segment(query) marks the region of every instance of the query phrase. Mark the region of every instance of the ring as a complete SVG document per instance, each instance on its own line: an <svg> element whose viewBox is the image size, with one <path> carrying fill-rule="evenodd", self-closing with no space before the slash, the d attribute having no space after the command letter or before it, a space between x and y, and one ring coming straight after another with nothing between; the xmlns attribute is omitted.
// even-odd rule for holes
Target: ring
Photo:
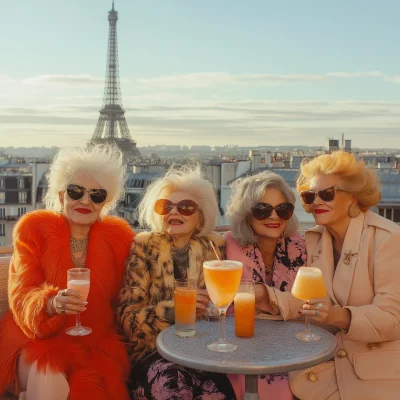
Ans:
<svg viewBox="0 0 400 400"><path fill-rule="evenodd" d="M318 309L323 307L323 304L321 303L317 303L316 302L315 307Z"/></svg>
<svg viewBox="0 0 400 400"><path fill-rule="evenodd" d="M65 310L66 312L65 308L62 308L61 310L61 314L65 314Z"/></svg>
<svg viewBox="0 0 400 400"><path fill-rule="evenodd" d="M315 316L319 317L318 316L320 315L320 311L318 310L315 311Z"/></svg>
<svg viewBox="0 0 400 400"><path fill-rule="evenodd" d="M63 304L59 304L61 305L56 305L56 308L63 308Z"/></svg>
<svg viewBox="0 0 400 400"><path fill-rule="evenodd" d="M66 294L67 289L62 290L62 294L61 292L62 296L67 296L67 292Z"/></svg>

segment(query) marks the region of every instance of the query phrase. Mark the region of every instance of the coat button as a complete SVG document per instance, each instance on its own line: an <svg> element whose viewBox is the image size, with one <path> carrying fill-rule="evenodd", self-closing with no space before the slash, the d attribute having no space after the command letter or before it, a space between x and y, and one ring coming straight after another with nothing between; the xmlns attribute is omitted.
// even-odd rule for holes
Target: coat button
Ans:
<svg viewBox="0 0 400 400"><path fill-rule="evenodd" d="M340 349L337 351L337 355L340 359L341 358L347 357L347 353L346 350L342 349Z"/></svg>
<svg viewBox="0 0 400 400"><path fill-rule="evenodd" d="M317 374L311 371L311 372L308 373L308 378L311 382L315 382L319 379L318 378Z"/></svg>
<svg viewBox="0 0 400 400"><path fill-rule="evenodd" d="M368 343L367 346L368 349L373 350L377 349L378 348L378 344L376 343Z"/></svg>

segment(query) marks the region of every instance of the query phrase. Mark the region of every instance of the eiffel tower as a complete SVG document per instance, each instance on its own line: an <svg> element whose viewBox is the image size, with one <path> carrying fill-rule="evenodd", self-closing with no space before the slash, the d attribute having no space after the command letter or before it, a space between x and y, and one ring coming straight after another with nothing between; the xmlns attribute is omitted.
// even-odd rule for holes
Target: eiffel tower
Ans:
<svg viewBox="0 0 400 400"><path fill-rule="evenodd" d="M109 30L106 77L105 84L103 103L97 124L90 143L113 143L117 145L124 154L124 158L128 162L135 158L140 156L140 153L131 137L125 116L125 112L123 108L121 94L119 78L117 32L116 26L118 19L118 14L115 10L113 0L112 9L108 12Z"/></svg>

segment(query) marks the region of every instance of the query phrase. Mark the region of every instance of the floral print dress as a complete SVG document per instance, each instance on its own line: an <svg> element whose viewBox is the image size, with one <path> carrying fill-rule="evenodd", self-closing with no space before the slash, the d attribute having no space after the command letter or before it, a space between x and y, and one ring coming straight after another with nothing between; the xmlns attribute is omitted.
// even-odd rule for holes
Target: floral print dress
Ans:
<svg viewBox="0 0 400 400"><path fill-rule="evenodd" d="M227 232L224 236L226 243L226 255L227 259L241 261L243 265L242 279L252 279L257 283L263 283L275 288L283 292L291 290L295 277L300 266L306 265L307 258L305 241L303 237L297 234L289 237L280 237L277 242L274 261L272 266L269 270L264 264L261 252L257 244L250 244L244 247L240 246L232 236L231 232ZM292 394L289 387L287 374L259 375L259 387L260 399L288 400L293 398ZM244 376L240 375L229 375L232 384L238 399L242 399L244 390Z"/></svg>

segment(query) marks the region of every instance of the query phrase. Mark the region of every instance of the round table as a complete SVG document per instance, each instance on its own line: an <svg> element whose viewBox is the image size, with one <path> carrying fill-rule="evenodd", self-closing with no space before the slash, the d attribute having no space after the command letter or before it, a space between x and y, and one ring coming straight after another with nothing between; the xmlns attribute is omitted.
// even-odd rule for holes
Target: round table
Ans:
<svg viewBox="0 0 400 400"><path fill-rule="evenodd" d="M218 340L219 322L200 321L196 322L196 335L191 338L182 338L177 336L173 325L165 329L158 335L156 343L158 352L168 360L182 366L211 372L241 374L245 374L246 386L245 400L258 399L258 374L284 373L310 367L332 358L336 347L336 339L332 334L319 327L312 326L312 330L321 336L321 340L317 342L303 342L295 339L295 333L304 329L304 323L292 321L285 321L255 320L255 334L253 338L246 339L234 337L234 318L229 316L226 320L226 340L238 346L236 350L228 353L220 353L209 351L206 345Z"/></svg>

